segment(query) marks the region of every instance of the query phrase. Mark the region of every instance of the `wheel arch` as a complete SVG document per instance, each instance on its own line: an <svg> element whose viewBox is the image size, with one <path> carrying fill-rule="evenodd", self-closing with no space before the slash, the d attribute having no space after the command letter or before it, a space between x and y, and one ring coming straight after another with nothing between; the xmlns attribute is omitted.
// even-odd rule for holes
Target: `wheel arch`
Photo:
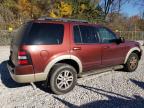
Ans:
<svg viewBox="0 0 144 108"><path fill-rule="evenodd" d="M130 55L130 54L134 52L138 54L139 58L141 57L140 49L137 47L133 47L135 48L131 48L128 52L125 58L124 64L127 62L128 58Z"/></svg>
<svg viewBox="0 0 144 108"><path fill-rule="evenodd" d="M82 71L82 64L79 58L73 55L64 55L57 57L48 63L44 71L45 74L46 72L47 76L48 76L51 70L56 63L67 63L68 64L73 66L78 72L76 73L81 73ZM70 60L72 63L70 64ZM72 64L75 63L77 64Z"/></svg>

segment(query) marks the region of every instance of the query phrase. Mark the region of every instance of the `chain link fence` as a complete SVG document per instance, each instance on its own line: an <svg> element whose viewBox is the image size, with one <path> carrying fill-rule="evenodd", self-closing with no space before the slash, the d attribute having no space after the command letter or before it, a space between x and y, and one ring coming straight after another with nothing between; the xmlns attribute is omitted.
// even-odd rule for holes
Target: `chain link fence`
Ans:
<svg viewBox="0 0 144 108"><path fill-rule="evenodd" d="M144 31L118 31L120 32L116 32L122 37L123 37L128 40L139 41L140 40L144 41Z"/></svg>
<svg viewBox="0 0 144 108"><path fill-rule="evenodd" d="M143 41L144 43L144 31L120 31L118 32L117 33L117 34L125 38L126 39L136 41ZM0 30L0 46L10 45L10 44L12 37L12 33L7 30Z"/></svg>

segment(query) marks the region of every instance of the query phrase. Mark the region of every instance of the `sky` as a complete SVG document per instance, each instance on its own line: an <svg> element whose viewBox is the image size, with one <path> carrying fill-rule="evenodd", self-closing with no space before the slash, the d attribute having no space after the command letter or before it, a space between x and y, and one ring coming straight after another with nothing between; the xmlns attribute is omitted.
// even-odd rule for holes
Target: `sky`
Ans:
<svg viewBox="0 0 144 108"><path fill-rule="evenodd" d="M131 3L129 3L125 4L122 8L122 13L123 13L130 17L130 16L139 15L140 15L140 7L137 6ZM142 10L142 9L141 8L141 10ZM143 10L144 10L144 9L143 8Z"/></svg>

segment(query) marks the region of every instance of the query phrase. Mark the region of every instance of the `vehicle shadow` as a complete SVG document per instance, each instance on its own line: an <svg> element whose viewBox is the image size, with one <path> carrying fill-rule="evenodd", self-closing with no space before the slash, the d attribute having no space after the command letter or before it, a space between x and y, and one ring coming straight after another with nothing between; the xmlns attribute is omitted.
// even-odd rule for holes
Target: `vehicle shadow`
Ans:
<svg viewBox="0 0 144 108"><path fill-rule="evenodd" d="M7 62L9 61L3 61L0 65L0 77L1 81L6 87L11 88L15 88L25 86L29 84L21 84L14 81L11 77L7 68Z"/></svg>
<svg viewBox="0 0 144 108"><path fill-rule="evenodd" d="M45 92L46 93L53 94L53 93L50 88L48 84L44 81L40 82L37 82L35 83L36 87Z"/></svg>
<svg viewBox="0 0 144 108"><path fill-rule="evenodd" d="M142 89L144 89L144 82L135 80L133 79L131 79L129 80L138 86Z"/></svg>
<svg viewBox="0 0 144 108"><path fill-rule="evenodd" d="M133 95L133 97L130 97L124 96L120 94L104 90L97 88L92 87L83 85L78 85L78 86L91 91L98 94L102 95L108 98L109 99L105 100L92 101L88 103L80 105L80 106L75 105L69 102L58 97L54 96L53 97L61 102L67 106L67 107L72 108L144 108L144 98L140 96L136 95ZM144 89L143 86L144 86L144 82L139 82L135 80L130 79L131 81L140 87Z"/></svg>

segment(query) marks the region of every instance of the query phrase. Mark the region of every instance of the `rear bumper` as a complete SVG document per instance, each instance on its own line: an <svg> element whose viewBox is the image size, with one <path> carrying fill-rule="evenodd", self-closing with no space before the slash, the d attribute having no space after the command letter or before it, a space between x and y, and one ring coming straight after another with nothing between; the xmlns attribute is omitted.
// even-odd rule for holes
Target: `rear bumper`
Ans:
<svg viewBox="0 0 144 108"><path fill-rule="evenodd" d="M28 68L30 68L30 66L25 66L17 67L13 67L8 61L7 67L11 76L13 80L19 83L28 83L40 81L43 81L47 79L47 73L42 72L40 73L34 74L34 72L33 70L33 74L24 74L24 71L28 70L27 71L32 70ZM20 73L21 74L16 74L16 73ZM29 70L26 69L27 67L28 69Z"/></svg>
<svg viewBox="0 0 144 108"><path fill-rule="evenodd" d="M34 74L20 75L16 75L15 72L15 68L13 68L8 62L7 67L11 76L13 80L19 83L24 83L35 82Z"/></svg>

